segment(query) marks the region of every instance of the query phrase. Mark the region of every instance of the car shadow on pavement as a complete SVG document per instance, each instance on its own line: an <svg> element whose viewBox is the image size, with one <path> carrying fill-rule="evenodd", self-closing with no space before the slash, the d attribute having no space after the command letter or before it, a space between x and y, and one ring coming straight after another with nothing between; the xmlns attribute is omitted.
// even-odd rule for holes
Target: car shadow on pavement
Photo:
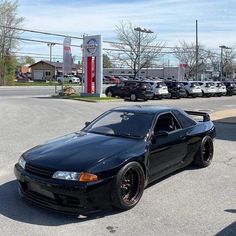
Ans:
<svg viewBox="0 0 236 236"><path fill-rule="evenodd" d="M231 236L236 235L236 221L234 222L219 232L214 236Z"/></svg>
<svg viewBox="0 0 236 236"><path fill-rule="evenodd" d="M28 202L21 198L18 192L18 184L16 180L0 185L0 214L4 216L13 220L25 223L39 225L54 226L70 224L83 222L84 221L93 220L111 215L118 214L123 211L110 210L106 210L93 212L89 212L83 215L79 215L64 214L55 212L45 209L39 207L35 205Z"/></svg>
<svg viewBox="0 0 236 236"><path fill-rule="evenodd" d="M226 123L222 122L222 120L216 120L214 122L216 129L216 139L226 140L231 141L236 141L236 124Z"/></svg>

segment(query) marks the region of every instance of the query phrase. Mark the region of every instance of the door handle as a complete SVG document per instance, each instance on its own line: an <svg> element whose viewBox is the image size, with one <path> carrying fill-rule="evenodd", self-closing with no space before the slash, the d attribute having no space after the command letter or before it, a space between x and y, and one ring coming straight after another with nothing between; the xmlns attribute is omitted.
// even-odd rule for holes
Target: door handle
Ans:
<svg viewBox="0 0 236 236"><path fill-rule="evenodd" d="M184 135L180 136L181 141L182 140L184 140L188 137L185 135Z"/></svg>

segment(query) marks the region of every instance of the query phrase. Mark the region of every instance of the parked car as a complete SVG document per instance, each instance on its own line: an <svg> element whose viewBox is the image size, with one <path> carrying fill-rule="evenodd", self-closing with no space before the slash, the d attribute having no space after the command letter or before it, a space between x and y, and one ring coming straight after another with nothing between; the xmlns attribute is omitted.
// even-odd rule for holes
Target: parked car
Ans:
<svg viewBox="0 0 236 236"><path fill-rule="evenodd" d="M145 81L133 80L129 80L131 81L126 81L124 82L124 86L121 87L120 92L120 97L126 99L130 99L131 101L135 101L139 99L145 100L152 99L154 95L152 88L149 82Z"/></svg>
<svg viewBox="0 0 236 236"><path fill-rule="evenodd" d="M200 86L198 82L190 81L186 81L182 82L187 93L187 96L196 97L202 96L202 91Z"/></svg>
<svg viewBox="0 0 236 236"><path fill-rule="evenodd" d="M219 81L214 81L216 82L213 82L215 86L216 91L215 95L218 96L226 95L227 92L226 87L227 86L223 85L225 84Z"/></svg>
<svg viewBox="0 0 236 236"><path fill-rule="evenodd" d="M213 158L213 141L215 137L215 127L207 113L199 112L185 112L180 109L154 106L128 106L113 109L106 112L92 122L86 122L87 126L80 131L56 139L37 146L23 153L14 169L15 175L19 183L19 191L22 197L31 202L45 208L58 211L82 214L97 209L105 209L112 206L120 209L127 210L135 206L141 198L145 187L159 178L169 174L192 163L200 167L206 167L210 165ZM189 115L202 116L202 122L195 122Z"/></svg>
<svg viewBox="0 0 236 236"><path fill-rule="evenodd" d="M209 81L205 81L207 82L199 82L199 83L201 87L202 92L202 96L210 97L214 95L215 93L216 95L216 89L214 83Z"/></svg>
<svg viewBox="0 0 236 236"><path fill-rule="evenodd" d="M186 91L183 84L180 82L168 80L169 81L164 81L167 87L168 87L169 97L174 98L178 98L178 99L182 97L186 97L187 95Z"/></svg>
<svg viewBox="0 0 236 236"><path fill-rule="evenodd" d="M120 82L120 79L114 76L111 76L107 75L103 77L103 83L108 84L116 84Z"/></svg>
<svg viewBox="0 0 236 236"><path fill-rule="evenodd" d="M227 92L226 91L226 95L231 96L236 94L236 84L232 81L224 81L223 83L225 84Z"/></svg>
<svg viewBox="0 0 236 236"><path fill-rule="evenodd" d="M116 96L120 97L121 92L121 88L126 84L123 82L119 83L115 85L109 86L105 89L105 91L106 96L112 97L116 97Z"/></svg>
<svg viewBox="0 0 236 236"><path fill-rule="evenodd" d="M80 83L81 81L82 80L78 77L76 77L72 75L66 75L58 77L57 78L58 83Z"/></svg>
<svg viewBox="0 0 236 236"><path fill-rule="evenodd" d="M168 97L169 95L168 89L165 83L161 81L157 81L153 80L154 81L149 81L150 85L151 84L154 95L153 97L154 99L156 98L160 99Z"/></svg>

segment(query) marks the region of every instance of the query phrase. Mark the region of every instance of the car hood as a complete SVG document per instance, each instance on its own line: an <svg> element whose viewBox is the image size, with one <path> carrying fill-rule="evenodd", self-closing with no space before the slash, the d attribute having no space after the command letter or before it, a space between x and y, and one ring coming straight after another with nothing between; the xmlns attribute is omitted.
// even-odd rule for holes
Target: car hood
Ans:
<svg viewBox="0 0 236 236"><path fill-rule="evenodd" d="M55 170L70 171L85 171L97 164L99 162L103 161L108 158L114 157L123 152L127 152L127 149L132 148L144 142L139 140L127 138L123 138L103 135L91 133L80 132L67 135L50 141L42 145L37 146L27 151L23 155L27 163L43 168L47 168Z"/></svg>

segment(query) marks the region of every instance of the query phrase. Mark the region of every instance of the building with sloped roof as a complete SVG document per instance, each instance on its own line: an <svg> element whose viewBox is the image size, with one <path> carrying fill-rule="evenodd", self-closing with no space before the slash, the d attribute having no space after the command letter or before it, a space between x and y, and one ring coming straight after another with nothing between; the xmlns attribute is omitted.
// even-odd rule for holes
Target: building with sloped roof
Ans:
<svg viewBox="0 0 236 236"><path fill-rule="evenodd" d="M41 61L35 63L30 66L32 75L32 79L35 81L50 81L56 79L57 76L61 76L63 73L63 63L59 62L53 62L41 60ZM81 73L81 66L78 64L72 64L72 73L70 74L77 75L80 73Z"/></svg>

